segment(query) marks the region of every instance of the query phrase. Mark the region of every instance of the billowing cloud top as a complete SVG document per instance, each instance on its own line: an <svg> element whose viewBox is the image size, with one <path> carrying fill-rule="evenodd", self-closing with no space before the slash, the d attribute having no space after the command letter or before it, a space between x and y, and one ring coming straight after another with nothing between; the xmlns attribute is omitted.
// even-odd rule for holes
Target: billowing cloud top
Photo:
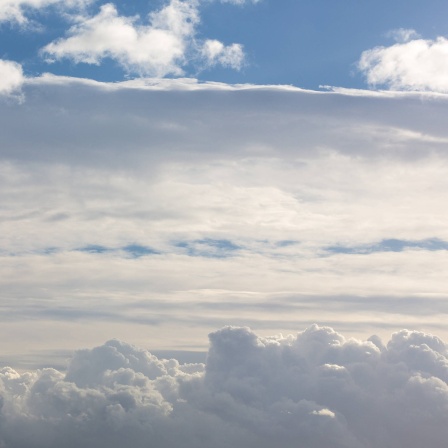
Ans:
<svg viewBox="0 0 448 448"><path fill-rule="evenodd" d="M448 40L444 37L439 37L435 40L418 38L418 34L413 30L400 29L393 33L398 42L390 47L377 47L363 52L358 65L360 69L364 73L369 84L373 86L385 86L398 90L422 90L444 92L448 92Z"/></svg>
<svg viewBox="0 0 448 448"><path fill-rule="evenodd" d="M31 13L51 7L64 19L64 30L39 43L40 56L55 64L67 60L74 65L113 65L140 79L114 83L51 75L35 76L10 59L0 60L0 215L1 363L13 358L22 369L28 355L54 356L58 349L73 350L73 344L91 346L112 336L161 348L203 349L203 334L224 324L251 325L270 333L309 325L317 317L326 325L341 327L358 336L403 327L446 331L448 250L447 167L448 119L445 53L446 38L422 39L413 30L399 29L391 34L398 42L364 52L359 67L372 86L429 92L307 91L289 86L235 85L163 77L187 75L217 66L239 70L246 63L243 46L199 28L205 1L169 0L145 15L117 3L62 2L54 0L10 0L0 3L0 18L23 31L38 25ZM447 346L442 340L423 332L402 330L385 347L377 336L366 340L348 339L327 327L313 326L295 336L261 337L245 327L227 327L211 334L206 365L165 360L115 339L93 349L77 351L65 371L52 369L18 372L8 367L0 371L0 448L109 447L212 448L323 448L441 448L446 446L448 397ZM238 6L257 1L221 0ZM69 15L65 5L76 7Z"/></svg>
<svg viewBox="0 0 448 448"><path fill-rule="evenodd" d="M94 349L77 351L64 374L51 368L21 374L9 368L0 370L0 395L2 402L0 417L2 447L8 448L105 447L118 448L127 445L135 447L172 448L182 446L190 448L228 447L255 448L289 447L316 448L327 446L338 448L398 448L445 447L448 434L448 349L443 342L432 335L404 330L394 334L386 347L376 336L364 341L348 339L330 328L315 325L294 336L261 338L247 328L225 328L210 335L210 348L206 364L180 364L175 360L159 359L148 352L114 339Z"/></svg>

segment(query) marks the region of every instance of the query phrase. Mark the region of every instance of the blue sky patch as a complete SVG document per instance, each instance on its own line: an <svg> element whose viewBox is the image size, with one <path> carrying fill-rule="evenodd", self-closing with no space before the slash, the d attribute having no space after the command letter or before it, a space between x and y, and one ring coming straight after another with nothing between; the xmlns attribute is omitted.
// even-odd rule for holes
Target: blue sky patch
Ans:
<svg viewBox="0 0 448 448"><path fill-rule="evenodd" d="M159 254L159 252L147 246L144 246L135 244L131 244L122 248L123 251L136 258L144 256L151 255Z"/></svg>
<svg viewBox="0 0 448 448"><path fill-rule="evenodd" d="M435 238L430 239L420 240L413 241L411 240L389 239L385 239L376 244L357 246L331 246L324 248L327 252L339 254L370 254L376 252L401 252L410 249L419 249L429 251L433 251L448 250L448 242Z"/></svg>
<svg viewBox="0 0 448 448"><path fill-rule="evenodd" d="M159 252L150 247L136 244L131 244L123 247L117 248L110 248L100 245L88 245L77 250L94 254L101 254L105 253L110 252L122 251L131 256L136 258L148 255L158 254Z"/></svg>
<svg viewBox="0 0 448 448"><path fill-rule="evenodd" d="M98 245L89 245L82 248L78 249L79 251L91 253L102 253L110 251L111 249L104 246Z"/></svg>
<svg viewBox="0 0 448 448"><path fill-rule="evenodd" d="M187 255L195 257L224 258L232 256L239 250L243 248L228 240L224 239L211 239L207 238L198 240L177 242L175 245L179 248L185 249Z"/></svg>

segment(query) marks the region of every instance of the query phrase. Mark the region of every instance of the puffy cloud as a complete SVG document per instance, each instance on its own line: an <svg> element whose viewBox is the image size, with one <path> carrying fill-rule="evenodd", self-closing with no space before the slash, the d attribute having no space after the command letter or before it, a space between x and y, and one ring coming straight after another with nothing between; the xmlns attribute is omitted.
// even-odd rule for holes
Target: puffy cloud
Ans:
<svg viewBox="0 0 448 448"><path fill-rule="evenodd" d="M44 48L44 52L57 59L70 56L74 61L95 64L99 64L104 57L111 57L116 59L130 71L142 71L147 74L162 76L169 73L180 74L181 70L178 64L182 64L186 45L185 39L190 36L198 20L197 11L193 3L184 2L173 0L170 5L163 9L157 14L152 14L152 26L146 27L134 27L135 18L128 18L119 16L115 6L111 4L103 5L98 15L84 21L74 27L70 31L71 36L49 44Z"/></svg>
<svg viewBox="0 0 448 448"><path fill-rule="evenodd" d="M389 47L377 47L363 52L358 65L359 69L364 73L369 84L374 85L384 85L392 89L407 90L426 90L440 92L448 92L448 39L439 36L436 40L415 39L409 40L413 35L405 30L400 34L403 42L397 43Z"/></svg>
<svg viewBox="0 0 448 448"><path fill-rule="evenodd" d="M25 79L23 73L21 65L13 61L4 60L0 60L0 95L8 95L17 91L20 89Z"/></svg>
<svg viewBox="0 0 448 448"><path fill-rule="evenodd" d="M2 444L5 448L75 446L119 448L125 443L137 447L150 446L163 448L183 446L198 448L213 446L219 448L231 446L253 448L289 447L314 448L329 446L340 448L397 448L444 447L448 436L446 421L448 417L448 351L445 343L432 335L404 330L394 334L386 347L375 337L365 341L346 338L330 328L313 326L295 336L260 337L247 328L226 327L210 335L210 347L206 364L181 364L175 360L159 359L147 351L113 339L97 348L76 352L65 374L50 368L21 374L8 367L0 370L0 394L2 401L0 420Z"/></svg>
<svg viewBox="0 0 448 448"><path fill-rule="evenodd" d="M78 63L98 64L105 58L113 58L129 72L152 76L179 75L183 73L183 66L197 59L204 58L206 65L218 64L237 69L241 67L244 57L242 46L238 44L227 46L216 40L202 43L196 40L196 27L200 21L198 8L200 4L195 0L172 0L164 8L149 14L149 25L138 24L138 17L124 17L119 15L115 6L111 3L102 6L99 13L95 17L84 18L69 30L69 37L60 39L49 44L41 52L53 59L69 58Z"/></svg>
<svg viewBox="0 0 448 448"><path fill-rule="evenodd" d="M65 8L69 7L82 6L90 2L92 0L2 0L0 3L0 22L4 22L8 21L17 23L21 25L24 25L28 23L28 19L26 16L26 11L31 9L34 10L45 8L52 5L57 5Z"/></svg>
<svg viewBox="0 0 448 448"><path fill-rule="evenodd" d="M212 66L218 64L236 69L240 69L244 61L244 52L242 46L239 44L233 44L229 46L226 46L221 42L217 40L206 40L202 48L202 54L205 59L207 64Z"/></svg>

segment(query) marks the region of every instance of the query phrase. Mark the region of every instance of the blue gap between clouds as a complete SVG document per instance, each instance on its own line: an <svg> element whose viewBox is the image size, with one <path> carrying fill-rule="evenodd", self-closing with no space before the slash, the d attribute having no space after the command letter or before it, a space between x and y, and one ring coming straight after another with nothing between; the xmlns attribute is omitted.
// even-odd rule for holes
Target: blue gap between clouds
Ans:
<svg viewBox="0 0 448 448"><path fill-rule="evenodd" d="M175 242L174 246L178 248L185 249L186 255L194 257L223 258L231 256L242 247L228 240L222 239L211 239L208 238L190 241L183 241ZM100 245L90 245L77 249L79 251L91 253L100 254L108 252L123 251L135 258L150 255L160 254L160 252L150 247L136 244L131 244L126 246L118 248L110 248Z"/></svg>
<svg viewBox="0 0 448 448"><path fill-rule="evenodd" d="M104 246L98 245L89 245L78 249L78 251L86 252L91 253L96 253L98 254L120 250L125 252L131 256L137 258L148 255L153 255L161 253L149 247L136 244L131 244L126 246L118 248L108 248Z"/></svg>
<svg viewBox="0 0 448 448"><path fill-rule="evenodd" d="M340 254L368 254L376 252L401 252L408 249L420 249L428 251L433 251L448 250L448 242L435 238L420 240L415 241L395 239L385 239L375 244L349 247L351 246L330 246L323 248L328 252Z"/></svg>
<svg viewBox="0 0 448 448"><path fill-rule="evenodd" d="M192 256L199 256L211 258L225 258L233 255L233 253L243 248L228 240L222 239L211 239L207 238L205 239L195 240L190 242L186 241L176 242L175 246L186 250L187 255Z"/></svg>

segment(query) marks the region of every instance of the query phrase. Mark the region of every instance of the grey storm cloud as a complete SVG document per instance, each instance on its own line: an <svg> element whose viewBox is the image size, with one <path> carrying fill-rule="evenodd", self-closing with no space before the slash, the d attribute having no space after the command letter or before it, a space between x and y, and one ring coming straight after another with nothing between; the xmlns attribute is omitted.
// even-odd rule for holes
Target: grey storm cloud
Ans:
<svg viewBox="0 0 448 448"><path fill-rule="evenodd" d="M398 448L445 447L448 434L448 347L443 341L429 334L405 330L394 333L386 346L375 335L366 341L347 339L330 328L315 325L294 336L259 337L248 328L226 327L211 334L206 364L181 364L175 360L159 359L147 351L113 339L101 346L76 352L64 373L50 368L21 374L7 367L0 371L0 389L1 405L0 422L1 446L5 448L102 447L226 447L257 448L278 447L319 448L327 446L350 448Z"/></svg>

